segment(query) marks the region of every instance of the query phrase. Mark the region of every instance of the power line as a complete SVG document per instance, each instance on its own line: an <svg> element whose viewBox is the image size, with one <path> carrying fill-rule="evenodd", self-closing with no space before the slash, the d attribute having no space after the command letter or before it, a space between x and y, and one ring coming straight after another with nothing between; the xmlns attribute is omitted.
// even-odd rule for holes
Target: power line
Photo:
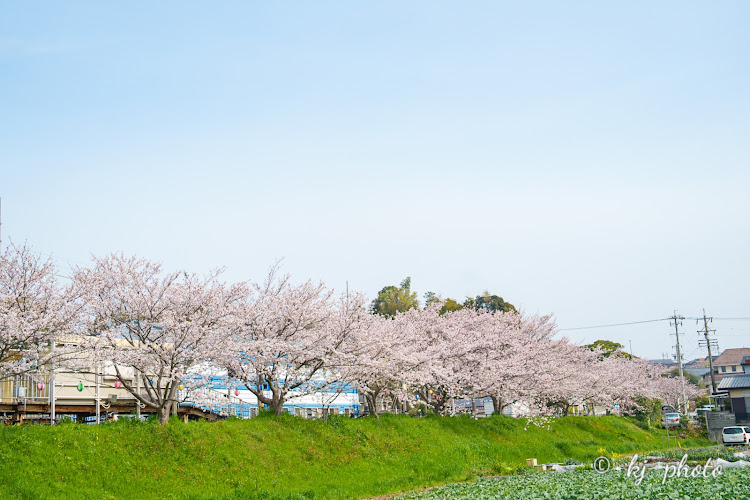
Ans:
<svg viewBox="0 0 750 500"><path fill-rule="evenodd" d="M684 357L687 357L692 355L701 349L701 346L698 347L694 349L690 352L689 353L684 355Z"/></svg>
<svg viewBox="0 0 750 500"><path fill-rule="evenodd" d="M565 331L576 330L591 329L602 328L631 325L655 322L664 321L670 320L672 318L661 318L657 319L638 321L621 323L590 326L567 328L563 328L557 330L559 331ZM735 318L718 317L714 317L713 320L750 320L750 317L742 318L739 317ZM704 319L701 317L690 317L684 319L700 320Z"/></svg>
<svg viewBox="0 0 750 500"><path fill-rule="evenodd" d="M567 328L558 329L558 331L581 330L586 329L605 328L610 327L623 326L663 321L671 320L669 318L659 318L661 319L644 320L640 321L628 322L624 323L610 324L591 326Z"/></svg>
<svg viewBox="0 0 750 500"><path fill-rule="evenodd" d="M738 317L734 318L722 317L713 317L714 320L722 320L733 321L746 320L750 320L750 317L743 317L745 318ZM686 319L694 320L698 321L703 319L703 317L687 317Z"/></svg>
<svg viewBox="0 0 750 500"><path fill-rule="evenodd" d="M72 268L71 264L74 264L79 267L84 266L82 267L86 267L90 265L79 261L62 257L49 252L37 251L37 253L47 256L56 261L60 262L61 261L65 261L64 265Z"/></svg>

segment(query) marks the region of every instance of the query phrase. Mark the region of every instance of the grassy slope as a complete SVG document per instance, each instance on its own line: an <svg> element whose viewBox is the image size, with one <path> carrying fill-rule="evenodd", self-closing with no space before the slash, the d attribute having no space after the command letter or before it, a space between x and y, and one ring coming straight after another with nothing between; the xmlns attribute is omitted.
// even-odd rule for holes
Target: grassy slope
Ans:
<svg viewBox="0 0 750 500"><path fill-rule="evenodd" d="M387 415L379 419L334 419L327 425L317 420L259 418L218 422L171 422L166 426L125 422L100 426L66 425L55 428L36 426L0 428L0 498L287 498L349 498L389 493L429 485L466 480L476 476L506 474L523 465L526 458L535 457L541 463L568 459L589 460L601 454L640 452L661 448L660 432L642 430L627 419L615 417L569 417L553 420L549 429L532 426L524 430L524 421L501 416L475 421L465 417L420 419ZM683 441L682 447L707 445L704 440Z"/></svg>

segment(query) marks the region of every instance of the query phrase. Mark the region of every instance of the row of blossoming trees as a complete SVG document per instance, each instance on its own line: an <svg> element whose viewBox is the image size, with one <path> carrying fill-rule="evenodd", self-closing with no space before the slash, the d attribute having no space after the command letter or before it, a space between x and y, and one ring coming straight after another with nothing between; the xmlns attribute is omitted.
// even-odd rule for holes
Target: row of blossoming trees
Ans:
<svg viewBox="0 0 750 500"><path fill-rule="evenodd" d="M225 283L218 270L204 277L183 271L167 273L156 263L119 254L93 259L91 266L76 268L64 286L56 278L54 266L24 246L9 245L0 256L0 379L29 370L44 370L52 364L85 371L95 365L113 365L118 381L142 403L156 413L163 424L181 397L198 402L211 391L204 390L204 382L217 373L225 374L236 384L245 386L278 415L291 397L331 387L355 386L364 394L370 412L377 413L377 398L392 398L395 405L429 404L438 413L447 413L454 398L491 397L497 410L516 402L524 405L532 415L549 415L582 403L609 407L646 397L675 402L681 393L681 383L641 360L603 354L555 337L555 325L550 317L465 309L440 315L438 304L423 310L413 309L389 318L370 313L364 296L357 293L339 297L323 285L309 281L298 284L272 270L262 282ZM696 396L697 387L687 385L690 397Z"/></svg>

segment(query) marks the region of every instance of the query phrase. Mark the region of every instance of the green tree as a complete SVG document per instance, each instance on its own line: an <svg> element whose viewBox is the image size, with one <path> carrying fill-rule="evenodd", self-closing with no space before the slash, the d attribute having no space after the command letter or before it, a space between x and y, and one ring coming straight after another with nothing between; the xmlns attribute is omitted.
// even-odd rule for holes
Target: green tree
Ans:
<svg viewBox="0 0 750 500"><path fill-rule="evenodd" d="M653 399L640 396L635 400L638 406L635 412L637 421L642 422L643 423L643 427L648 428L654 423L658 423L662 412L662 402L658 399Z"/></svg>
<svg viewBox="0 0 750 500"><path fill-rule="evenodd" d="M426 308L433 304L440 304L439 314L442 315L448 312L455 311L463 309L463 305L454 300L455 299L448 298L444 300L438 295L433 292L427 292L424 294L425 304L425 308Z"/></svg>
<svg viewBox="0 0 750 500"><path fill-rule="evenodd" d="M623 345L612 341L606 340L598 340L590 344L586 345L586 347L593 351L594 350L599 349L603 351L602 357L608 357L617 351L622 349L625 347ZM616 356L623 357L628 359L632 359L632 355L625 352L621 352Z"/></svg>
<svg viewBox="0 0 750 500"><path fill-rule="evenodd" d="M447 298L443 303L439 313L441 315L445 314L446 312L457 311L464 308L464 306L453 299Z"/></svg>
<svg viewBox="0 0 750 500"><path fill-rule="evenodd" d="M394 317L397 313L406 311L410 309L419 307L419 303L416 292L412 292L410 288L412 278L408 277L401 282L400 287L392 286L386 286L379 292L377 298L372 302L371 307L373 312L388 317Z"/></svg>
<svg viewBox="0 0 750 500"><path fill-rule="evenodd" d="M475 297L476 298L467 297L463 305L465 307L470 307L479 310L484 310L492 312L500 311L502 312L506 312L510 311L517 312L516 308L511 304L504 301L502 297L490 294L488 291L484 291L484 293Z"/></svg>

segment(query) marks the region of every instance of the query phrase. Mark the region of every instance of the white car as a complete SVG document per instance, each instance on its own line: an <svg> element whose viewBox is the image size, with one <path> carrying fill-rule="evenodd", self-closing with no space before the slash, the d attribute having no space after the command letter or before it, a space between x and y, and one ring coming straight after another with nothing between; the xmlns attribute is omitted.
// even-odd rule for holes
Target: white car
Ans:
<svg viewBox="0 0 750 500"><path fill-rule="evenodd" d="M750 444L750 427L736 426L732 426L728 427L724 427L722 431L722 442L725 444Z"/></svg>
<svg viewBox="0 0 750 500"><path fill-rule="evenodd" d="M665 428L672 427L678 427L680 424L680 413L666 413L661 420L661 426Z"/></svg>

